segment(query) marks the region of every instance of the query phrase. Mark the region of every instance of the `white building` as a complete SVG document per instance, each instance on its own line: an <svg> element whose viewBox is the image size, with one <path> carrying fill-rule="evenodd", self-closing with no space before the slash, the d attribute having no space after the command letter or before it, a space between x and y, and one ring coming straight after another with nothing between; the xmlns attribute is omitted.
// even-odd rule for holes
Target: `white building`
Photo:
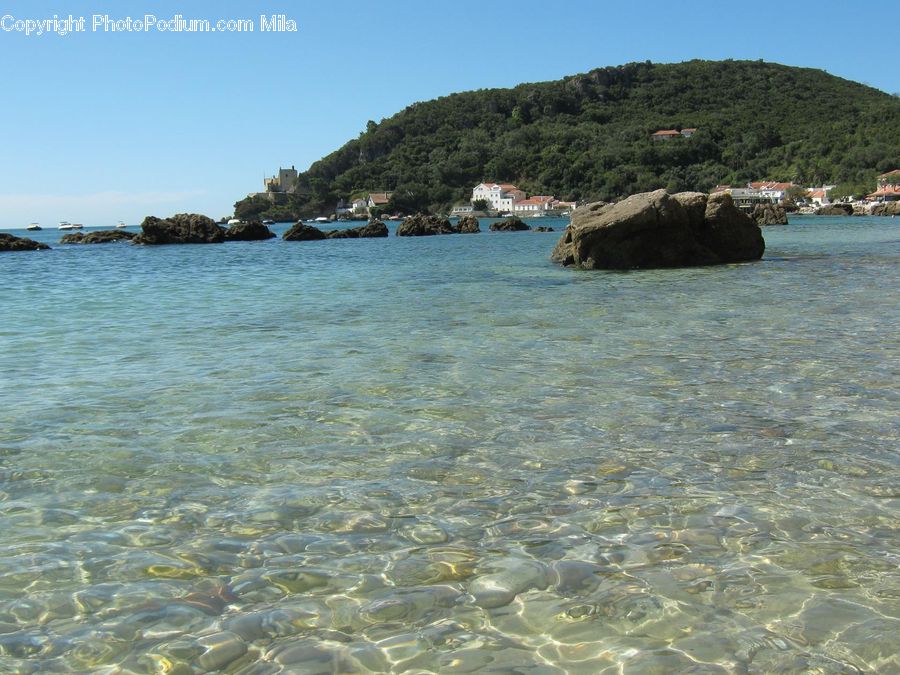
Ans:
<svg viewBox="0 0 900 675"><path fill-rule="evenodd" d="M480 199L484 199L489 203L492 210L503 212L512 212L514 203L521 200L525 199L525 193L514 185L510 184L501 184L486 182L482 182L474 188L471 200L473 203Z"/></svg>
<svg viewBox="0 0 900 675"><path fill-rule="evenodd" d="M553 208L554 197L550 196L543 195L531 197L514 202L513 207L513 214L521 216L525 216L541 214Z"/></svg>
<svg viewBox="0 0 900 675"><path fill-rule="evenodd" d="M759 191L760 195L765 197L774 203L784 201L788 194L788 190L794 185L790 182L784 183L769 181L749 182L748 187Z"/></svg>
<svg viewBox="0 0 900 675"><path fill-rule="evenodd" d="M808 189L809 201L818 206L830 205L831 201L827 193L835 187L835 185L824 185L820 187L812 187Z"/></svg>

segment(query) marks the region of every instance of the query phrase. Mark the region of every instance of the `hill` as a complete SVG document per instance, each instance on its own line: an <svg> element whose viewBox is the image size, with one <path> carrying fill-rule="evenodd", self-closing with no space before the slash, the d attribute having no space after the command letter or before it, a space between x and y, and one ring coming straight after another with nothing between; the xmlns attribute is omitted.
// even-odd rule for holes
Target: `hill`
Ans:
<svg viewBox="0 0 900 675"><path fill-rule="evenodd" d="M304 217L332 210L337 200L362 191L393 190L400 208L445 210L453 203L468 200L473 186L484 179L515 183L529 193L550 194L569 200L613 199L635 192L664 188L670 191L706 190L719 183L738 183L763 179L813 184L836 183L848 192L872 190L876 174L900 166L900 98L820 71L766 62L729 61L693 61L675 64L636 63L604 68L554 81L460 93L413 105L380 123L369 122L365 131L300 174L297 193L278 196L279 207L271 208L269 200L243 200L235 206L239 217L255 214ZM697 128L693 137L654 142L649 137L657 129Z"/></svg>

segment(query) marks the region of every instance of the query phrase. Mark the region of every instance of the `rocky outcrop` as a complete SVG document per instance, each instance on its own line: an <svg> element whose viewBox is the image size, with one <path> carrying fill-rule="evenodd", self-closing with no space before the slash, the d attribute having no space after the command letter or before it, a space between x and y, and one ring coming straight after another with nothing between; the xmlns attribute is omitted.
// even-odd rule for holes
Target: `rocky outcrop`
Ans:
<svg viewBox="0 0 900 675"><path fill-rule="evenodd" d="M655 192L636 194L616 204L589 205L575 211L571 223L557 244L551 257L556 262L585 269L623 269L673 267L728 263L759 259L765 250L765 245L760 229L752 219L735 207L729 194L682 193L672 196L661 189Z"/></svg>
<svg viewBox="0 0 900 675"><path fill-rule="evenodd" d="M772 225L784 225L788 224L787 214L784 208L777 204L756 204L751 214L751 216L757 225L763 226Z"/></svg>
<svg viewBox="0 0 900 675"><path fill-rule="evenodd" d="M328 231L324 233L326 237L331 239L350 238L372 238L389 237L389 232L387 226L381 221L376 220L359 227Z"/></svg>
<svg viewBox="0 0 900 675"><path fill-rule="evenodd" d="M457 223L456 228L460 233L480 233L481 231L480 224L478 218L473 215L465 215L460 218Z"/></svg>
<svg viewBox="0 0 900 675"><path fill-rule="evenodd" d="M869 215L878 216L895 216L900 215L900 201L877 203L872 206L869 212Z"/></svg>
<svg viewBox="0 0 900 675"><path fill-rule="evenodd" d="M513 216L502 221L493 223L491 224L489 230L497 232L520 231L531 230L531 228L518 217Z"/></svg>
<svg viewBox="0 0 900 675"><path fill-rule="evenodd" d="M286 241L309 241L326 239L325 233L313 226L306 224L301 221L296 223L283 234L282 238Z"/></svg>
<svg viewBox="0 0 900 675"><path fill-rule="evenodd" d="M836 203L820 207L816 210L815 215L834 216L848 216L853 214L853 208L851 204L843 203Z"/></svg>
<svg viewBox="0 0 900 675"><path fill-rule="evenodd" d="M276 236L266 225L259 221L252 221L250 222L242 222L231 225L225 232L225 239L228 241L258 241L270 239Z"/></svg>
<svg viewBox="0 0 900 675"><path fill-rule="evenodd" d="M104 230L85 233L80 232L65 234L60 241L61 244L89 244L110 243L124 241L131 241L136 237L135 233L122 230Z"/></svg>
<svg viewBox="0 0 900 675"><path fill-rule="evenodd" d="M0 252L13 251L45 250L50 248L48 245L38 242L26 237L19 237L6 233L0 233Z"/></svg>
<svg viewBox="0 0 900 675"><path fill-rule="evenodd" d="M416 214L405 219L398 227L396 233L397 236L428 236L458 233L458 229L451 224L448 219L437 216L420 214Z"/></svg>
<svg viewBox="0 0 900 675"><path fill-rule="evenodd" d="M534 232L553 232L555 228L548 226L539 226L533 229Z"/></svg>
<svg viewBox="0 0 900 675"><path fill-rule="evenodd" d="M571 214L570 221L570 226L577 226L581 221L590 219L595 214L609 205L609 202L597 201L585 205L577 209Z"/></svg>
<svg viewBox="0 0 900 675"><path fill-rule="evenodd" d="M221 243L225 241L225 229L218 225L209 217L197 214L177 214L166 219L162 219L152 216L145 218L141 225L142 232L132 239L133 243L149 245Z"/></svg>

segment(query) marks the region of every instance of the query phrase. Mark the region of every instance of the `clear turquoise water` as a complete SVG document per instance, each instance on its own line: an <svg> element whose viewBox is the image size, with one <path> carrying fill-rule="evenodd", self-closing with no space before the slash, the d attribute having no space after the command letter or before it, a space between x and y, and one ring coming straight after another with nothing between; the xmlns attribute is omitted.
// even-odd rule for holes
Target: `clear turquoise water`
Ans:
<svg viewBox="0 0 900 675"><path fill-rule="evenodd" d="M554 267L547 258L559 234L515 233L290 243L279 240L211 246L57 246L50 252L0 254L0 672L377 672L628 673L897 672L900 625L898 414L900 223L888 218L797 218L787 227L766 229L767 257L758 263L709 268L622 273L580 272ZM56 243L60 233L47 229L32 236Z"/></svg>

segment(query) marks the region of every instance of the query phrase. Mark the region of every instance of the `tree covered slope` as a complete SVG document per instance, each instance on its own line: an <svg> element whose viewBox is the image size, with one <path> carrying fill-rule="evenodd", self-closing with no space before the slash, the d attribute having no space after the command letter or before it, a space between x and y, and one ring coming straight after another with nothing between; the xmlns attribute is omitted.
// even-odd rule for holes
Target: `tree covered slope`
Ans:
<svg viewBox="0 0 900 675"><path fill-rule="evenodd" d="M369 190L393 190L402 194L409 205L440 210L469 197L473 186L484 179L514 183L528 192L579 200L610 199L662 187L671 191L706 190L719 183L740 183L760 179L816 184L828 182L861 189L874 189L874 175L900 166L900 98L820 71L761 62L733 61L693 61L676 64L637 63L600 69L554 81L460 93L413 105L380 123L369 122L364 132L302 173L297 194L283 197L281 208L299 217L330 210L338 199ZM698 128L694 137L655 142L649 138L656 129Z"/></svg>

